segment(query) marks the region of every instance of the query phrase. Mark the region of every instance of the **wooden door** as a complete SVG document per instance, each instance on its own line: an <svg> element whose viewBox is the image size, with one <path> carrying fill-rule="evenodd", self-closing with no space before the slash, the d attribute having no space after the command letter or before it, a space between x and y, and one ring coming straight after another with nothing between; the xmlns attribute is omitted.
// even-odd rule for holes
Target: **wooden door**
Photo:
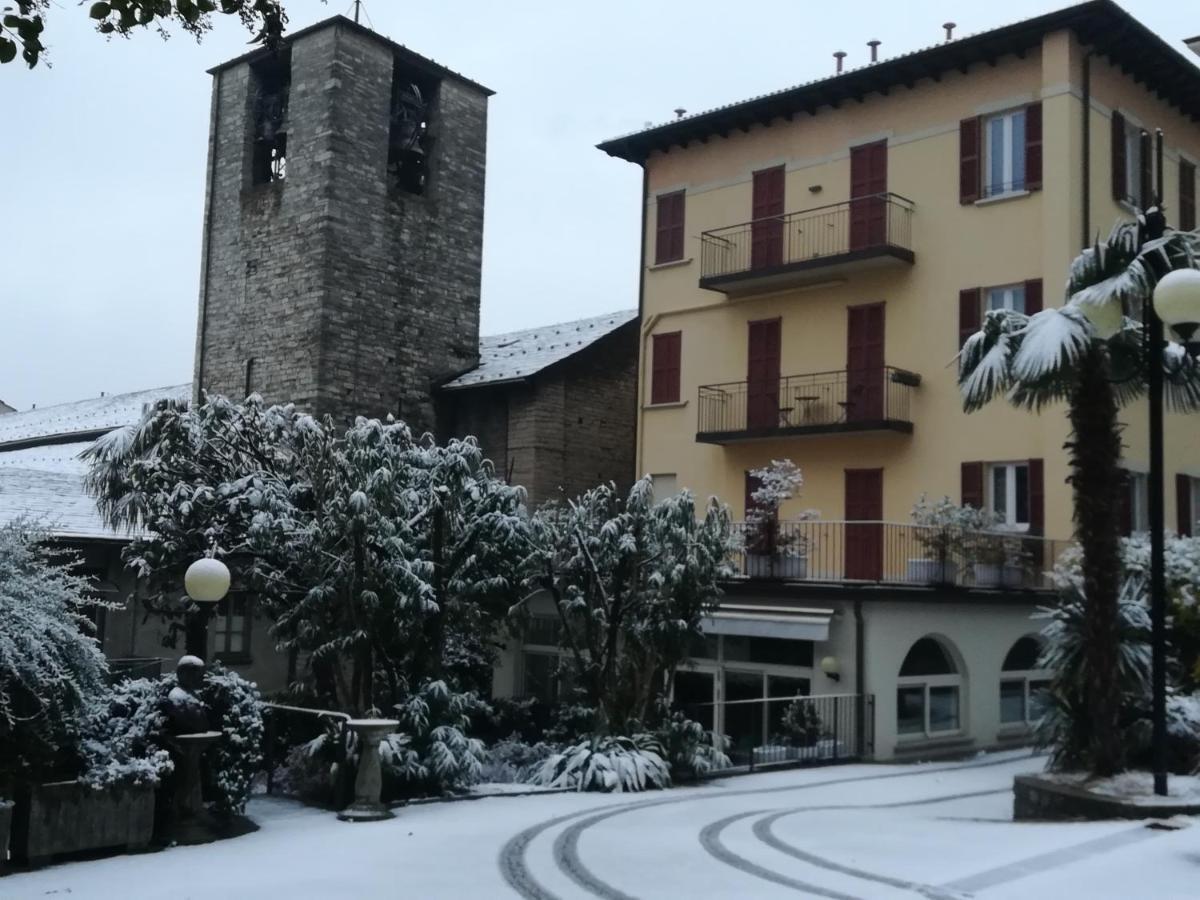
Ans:
<svg viewBox="0 0 1200 900"><path fill-rule="evenodd" d="M780 319L773 319L750 322L748 330L747 408L747 429L767 429L779 427L780 360L781 354Z"/></svg>
<svg viewBox="0 0 1200 900"><path fill-rule="evenodd" d="M846 469L845 474L845 537L844 558L845 578L880 582L883 572L883 504L882 499L883 469Z"/></svg>
<svg viewBox="0 0 1200 900"><path fill-rule="evenodd" d="M884 245L887 238L887 140L851 148L851 166L849 247L851 251Z"/></svg>
<svg viewBox="0 0 1200 900"><path fill-rule="evenodd" d="M846 422L880 421L885 418L885 374L884 352L885 304L881 302L850 307L848 309L846 392Z"/></svg>
<svg viewBox="0 0 1200 900"><path fill-rule="evenodd" d="M755 172L753 176L751 242L751 269L759 269L782 265L783 260L783 245L784 227L782 219L784 212L784 166L779 166Z"/></svg>

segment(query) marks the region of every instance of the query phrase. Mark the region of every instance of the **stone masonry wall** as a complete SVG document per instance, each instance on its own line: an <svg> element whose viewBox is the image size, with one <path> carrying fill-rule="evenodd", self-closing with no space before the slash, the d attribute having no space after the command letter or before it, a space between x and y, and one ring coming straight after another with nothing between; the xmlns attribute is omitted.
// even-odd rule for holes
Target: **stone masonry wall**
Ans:
<svg viewBox="0 0 1200 900"><path fill-rule="evenodd" d="M486 92L450 77L439 82L429 123L432 142L430 176L424 195L408 194L390 182L386 172L393 51L382 39L339 20L292 40L286 179L269 184L251 185L252 79L249 64L241 63L216 73L196 373L196 386L241 398L245 386L247 360L253 359L249 386L270 401L292 401L309 411L346 421L359 414L377 416L397 412L418 431L435 428L432 385L477 364L478 322L486 148Z"/></svg>

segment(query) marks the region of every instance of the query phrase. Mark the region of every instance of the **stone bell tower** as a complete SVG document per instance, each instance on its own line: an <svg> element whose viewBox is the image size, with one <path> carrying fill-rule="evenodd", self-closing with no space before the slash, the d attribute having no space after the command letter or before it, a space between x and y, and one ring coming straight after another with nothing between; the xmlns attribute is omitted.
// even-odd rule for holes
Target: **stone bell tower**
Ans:
<svg viewBox="0 0 1200 900"><path fill-rule="evenodd" d="M194 388L241 399L251 392L343 421L358 415L398 414L419 430L436 428L432 387L477 364L488 90L340 15L289 35L278 50L260 49L214 68Z"/></svg>

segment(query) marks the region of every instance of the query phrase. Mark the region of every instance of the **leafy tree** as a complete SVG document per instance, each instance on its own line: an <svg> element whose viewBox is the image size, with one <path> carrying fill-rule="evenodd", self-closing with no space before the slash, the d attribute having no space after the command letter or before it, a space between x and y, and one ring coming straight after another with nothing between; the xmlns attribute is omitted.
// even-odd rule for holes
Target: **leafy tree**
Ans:
<svg viewBox="0 0 1200 900"><path fill-rule="evenodd" d="M1084 622L1084 696L1075 712L1088 718L1086 765L1098 776L1120 771L1124 757L1120 730L1119 637L1119 510L1121 438L1118 409L1145 394L1148 365L1163 366L1168 404L1180 411L1200 410L1200 369L1177 344L1147 350L1142 324L1136 317L1160 278L1171 269L1197 267L1196 234L1165 230L1161 211L1152 210L1135 223L1117 224L1106 241L1084 251L1071 266L1064 305L1029 316L1012 311L989 311L981 331L969 338L959 354L959 382L967 411L975 411L1000 396L1016 406L1034 411L1065 400L1072 433L1068 443L1076 536L1082 549L1082 594L1086 599Z"/></svg>
<svg viewBox="0 0 1200 900"><path fill-rule="evenodd" d="M278 45L288 18L279 0L106 0L89 4L88 14L101 34L128 37L138 28L155 28L164 39L168 36L167 25L173 23L199 40L213 27L214 17L218 15L237 16L248 29L258 32L253 41L272 47ZM15 0L15 7L4 7L0 25L0 64L12 62L20 51L21 58L31 69L42 59L46 48L42 41L45 24L44 15L51 5L51 0Z"/></svg>
<svg viewBox="0 0 1200 900"><path fill-rule="evenodd" d="M544 592L553 600L562 628L562 641L575 682L596 710L595 733L630 734L656 714L677 666L687 657L690 640L700 635L700 619L715 608L720 595L719 580L732 574L727 561L733 548L729 511L712 500L700 519L689 491L655 503L649 477L636 482L625 499L620 497L612 484L600 485L563 506L546 506L532 519L531 552L527 559L526 585L535 593ZM513 612L526 613L531 594Z"/></svg>

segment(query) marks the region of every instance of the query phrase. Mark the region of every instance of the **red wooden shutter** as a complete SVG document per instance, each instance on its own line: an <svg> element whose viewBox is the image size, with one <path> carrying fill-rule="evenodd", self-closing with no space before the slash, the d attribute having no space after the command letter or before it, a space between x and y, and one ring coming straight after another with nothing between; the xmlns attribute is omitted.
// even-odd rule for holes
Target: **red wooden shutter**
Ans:
<svg viewBox="0 0 1200 900"><path fill-rule="evenodd" d="M1044 468L1044 462L1042 458L1028 459L1028 495L1029 533L1036 535L1043 535L1045 528Z"/></svg>
<svg viewBox="0 0 1200 900"><path fill-rule="evenodd" d="M1042 105L1040 101L1027 106L1025 112L1025 188L1030 191L1041 189L1042 185L1042 163L1043 155L1042 142L1043 138L1042 119Z"/></svg>
<svg viewBox="0 0 1200 900"><path fill-rule="evenodd" d="M653 335L651 404L679 402L680 398L680 374L681 332L674 332Z"/></svg>
<svg viewBox="0 0 1200 900"><path fill-rule="evenodd" d="M875 421L884 419L885 325L885 303L879 302L848 307L847 338L846 394L844 398L847 421Z"/></svg>
<svg viewBox="0 0 1200 900"><path fill-rule="evenodd" d="M846 469L845 476L844 574L847 579L875 581L883 579L883 469Z"/></svg>
<svg viewBox="0 0 1200 900"><path fill-rule="evenodd" d="M961 289L959 299L959 347L962 348L968 338L980 329L982 322L982 309L981 288Z"/></svg>
<svg viewBox="0 0 1200 900"><path fill-rule="evenodd" d="M656 233L656 264L682 259L684 239L684 192L680 191L657 197Z"/></svg>
<svg viewBox="0 0 1200 900"><path fill-rule="evenodd" d="M768 169L753 172L752 191L751 265L755 269L777 266L783 263L783 242L784 230L782 218L785 208L785 167L781 165Z"/></svg>
<svg viewBox="0 0 1200 900"><path fill-rule="evenodd" d="M1176 480L1177 534L1181 536L1192 536L1194 516L1192 508L1192 478L1186 474L1178 473Z"/></svg>
<svg viewBox="0 0 1200 900"><path fill-rule="evenodd" d="M984 509L984 475L982 462L962 462L961 467L961 505L966 506L971 506L977 509Z"/></svg>
<svg viewBox="0 0 1200 900"><path fill-rule="evenodd" d="M1125 119L1122 115L1114 110L1111 119L1111 140L1112 192L1114 200L1120 202L1126 200L1130 193L1126 179Z"/></svg>
<svg viewBox="0 0 1200 900"><path fill-rule="evenodd" d="M981 150L981 120L978 116L960 121L960 204L971 204L980 198L982 157Z"/></svg>
<svg viewBox="0 0 1200 900"><path fill-rule="evenodd" d="M1190 231L1196 228L1195 201L1195 187L1196 167L1191 163L1181 159L1179 169L1179 178L1180 182L1179 195L1179 230Z"/></svg>
<svg viewBox="0 0 1200 900"><path fill-rule="evenodd" d="M1120 498L1119 520L1121 535L1130 536L1133 530L1133 482L1127 470L1122 469L1120 475L1122 488Z"/></svg>
<svg viewBox="0 0 1200 900"><path fill-rule="evenodd" d="M850 205L849 250L857 250L884 244L887 239L887 179L888 145L887 140L851 147L850 158Z"/></svg>
<svg viewBox="0 0 1200 900"><path fill-rule="evenodd" d="M747 428L752 429L773 429L779 427L779 404L781 361L781 319L773 319L748 322L747 380Z"/></svg>
<svg viewBox="0 0 1200 900"><path fill-rule="evenodd" d="M1024 290L1025 314L1029 315L1033 315L1043 309L1043 300L1042 279L1032 279L1025 281Z"/></svg>

